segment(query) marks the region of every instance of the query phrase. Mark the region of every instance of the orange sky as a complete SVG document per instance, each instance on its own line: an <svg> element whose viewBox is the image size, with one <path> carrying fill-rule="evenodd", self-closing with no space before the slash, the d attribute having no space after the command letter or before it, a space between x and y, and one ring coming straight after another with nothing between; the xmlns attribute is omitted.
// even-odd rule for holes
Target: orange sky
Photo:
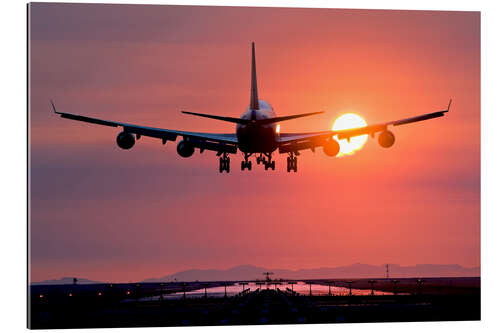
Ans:
<svg viewBox="0 0 500 333"><path fill-rule="evenodd" d="M190 268L224 268L240 264L293 269L356 263L412 265L422 263L480 265L480 16L478 12L382 11L209 7L33 4L31 14L31 95L30 132L31 166L31 279L35 281L63 276L80 276L98 280L128 281L163 275ZM259 97L269 101L279 115L326 110L322 115L281 123L281 132L326 130L341 113L356 112L369 123L392 120L444 109L452 96L452 110L446 117L394 129L396 144L386 151L371 138L360 152L341 158L329 158L320 150L300 154L298 174L286 174L286 156L275 154L277 170L269 173L260 168L239 172L240 155L232 157L232 173L218 174L218 160L213 152L198 153L186 160L178 156L173 143L162 146L159 140L142 138L131 151L122 151L115 145L116 129L63 120L51 113L48 101L52 97L61 111L171 129L233 133L234 125L180 114L179 109L239 117L248 104L250 80L250 41L256 42Z"/></svg>

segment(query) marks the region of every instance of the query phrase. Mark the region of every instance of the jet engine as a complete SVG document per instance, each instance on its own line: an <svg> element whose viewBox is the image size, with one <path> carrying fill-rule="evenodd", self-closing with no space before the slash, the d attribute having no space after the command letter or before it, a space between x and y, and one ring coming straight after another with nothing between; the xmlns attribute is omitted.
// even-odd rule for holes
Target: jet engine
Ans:
<svg viewBox="0 0 500 333"><path fill-rule="evenodd" d="M340 150L340 146L338 142L334 139L329 139L323 146L323 150L326 155L332 157L336 156L339 152Z"/></svg>
<svg viewBox="0 0 500 333"><path fill-rule="evenodd" d="M118 134L116 141L118 146L123 149L127 150L132 148L133 147L135 143L135 139L133 134L123 131Z"/></svg>
<svg viewBox="0 0 500 333"><path fill-rule="evenodd" d="M192 156L195 150L195 148L193 144L187 141L183 140L182 140L178 143L177 147L177 151L180 156L186 158Z"/></svg>
<svg viewBox="0 0 500 333"><path fill-rule="evenodd" d="M379 134L378 141L381 147L388 148L390 147L394 144L395 140L395 137L393 133L389 131L385 130Z"/></svg>

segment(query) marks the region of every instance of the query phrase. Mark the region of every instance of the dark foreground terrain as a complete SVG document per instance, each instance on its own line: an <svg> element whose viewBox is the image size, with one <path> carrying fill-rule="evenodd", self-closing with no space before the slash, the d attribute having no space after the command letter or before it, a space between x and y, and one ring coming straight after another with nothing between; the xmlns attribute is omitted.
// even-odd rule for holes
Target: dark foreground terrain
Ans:
<svg viewBox="0 0 500 333"><path fill-rule="evenodd" d="M427 282L427 288L413 289L414 293L393 295L311 296L300 296L285 288L276 290L264 288L253 292L245 291L233 297L206 297L179 299L144 300L144 297L156 295L160 289L162 293L199 289L201 284L165 286L157 284L69 286L31 287L31 305L28 315L29 327L35 329L158 326L211 325L279 324L310 323L420 321L443 321L480 320L480 297L479 278L477 283L465 290L453 289L453 283L448 282L432 290L431 282ZM223 284L214 282L207 286L219 286Z"/></svg>

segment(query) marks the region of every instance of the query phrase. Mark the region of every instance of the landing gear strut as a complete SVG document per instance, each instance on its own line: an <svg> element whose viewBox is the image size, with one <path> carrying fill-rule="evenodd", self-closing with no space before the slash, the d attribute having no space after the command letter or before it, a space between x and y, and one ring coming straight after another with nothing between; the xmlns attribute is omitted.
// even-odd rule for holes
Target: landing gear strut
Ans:
<svg viewBox="0 0 500 333"><path fill-rule="evenodd" d="M251 170L252 166L252 162L247 160L253 154L249 153L244 153L244 158L245 160L241 162L241 169L242 171L246 169L244 168L248 168L249 172Z"/></svg>
<svg viewBox="0 0 500 333"><path fill-rule="evenodd" d="M230 159L227 153L223 153L223 155L219 160L220 164L219 165L219 172L222 173L225 171L228 173L230 172Z"/></svg>
<svg viewBox="0 0 500 333"><path fill-rule="evenodd" d="M268 154L264 154L267 158L267 162L264 157L262 157L262 161L265 167L265 170L268 170L270 168L273 170L275 170L275 161L272 161L271 158L272 158L271 153L266 153Z"/></svg>
<svg viewBox="0 0 500 333"><path fill-rule="evenodd" d="M287 172L289 172L292 170L295 172L297 172L297 157L293 155L298 155L297 153L291 152L289 153L289 157L287 157Z"/></svg>
<svg viewBox="0 0 500 333"><path fill-rule="evenodd" d="M258 163L259 165L262 161L262 164L265 160L265 159L262 153L256 158L257 165Z"/></svg>

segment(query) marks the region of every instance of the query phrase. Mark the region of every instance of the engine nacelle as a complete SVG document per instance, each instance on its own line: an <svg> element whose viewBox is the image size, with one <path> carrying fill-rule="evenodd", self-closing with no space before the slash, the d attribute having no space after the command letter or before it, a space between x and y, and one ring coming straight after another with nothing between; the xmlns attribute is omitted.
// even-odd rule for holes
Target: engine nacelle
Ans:
<svg viewBox="0 0 500 333"><path fill-rule="evenodd" d="M390 147L394 144L395 140L395 137L393 133L389 131L385 130L379 134L378 141L381 147L388 148Z"/></svg>
<svg viewBox="0 0 500 333"><path fill-rule="evenodd" d="M127 150L132 148L133 147L135 143L135 139L133 134L123 131L118 134L116 141L118 146L123 149Z"/></svg>
<svg viewBox="0 0 500 333"><path fill-rule="evenodd" d="M194 145L187 141L183 140L182 140L178 143L177 147L177 151L180 156L186 158L192 156L194 153L195 149Z"/></svg>
<svg viewBox="0 0 500 333"><path fill-rule="evenodd" d="M329 139L323 146L323 150L326 155L332 157L337 156L340 150L340 146L338 142L334 139Z"/></svg>

